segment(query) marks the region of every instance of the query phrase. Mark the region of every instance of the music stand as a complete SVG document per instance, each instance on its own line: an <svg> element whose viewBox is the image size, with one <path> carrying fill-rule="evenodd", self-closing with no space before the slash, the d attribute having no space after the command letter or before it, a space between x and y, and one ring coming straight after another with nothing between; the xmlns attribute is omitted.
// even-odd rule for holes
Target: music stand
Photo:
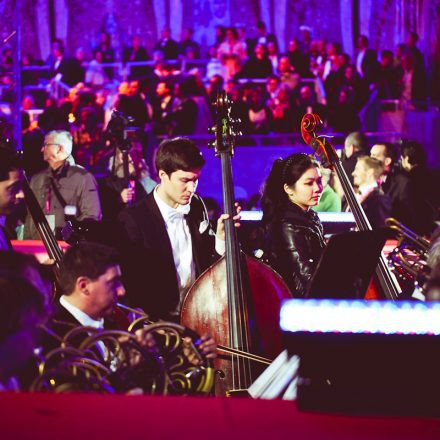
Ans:
<svg viewBox="0 0 440 440"><path fill-rule="evenodd" d="M386 229L371 231L347 232L331 236L329 241L320 259L310 282L306 298L328 298L351 299L363 299L374 271L378 263L386 238Z"/></svg>

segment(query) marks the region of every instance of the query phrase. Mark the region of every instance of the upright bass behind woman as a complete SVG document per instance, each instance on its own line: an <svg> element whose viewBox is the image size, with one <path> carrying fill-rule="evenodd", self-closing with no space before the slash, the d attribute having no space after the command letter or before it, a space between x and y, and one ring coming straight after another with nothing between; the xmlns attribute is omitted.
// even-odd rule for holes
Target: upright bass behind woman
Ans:
<svg viewBox="0 0 440 440"><path fill-rule="evenodd" d="M285 280L294 296L303 297L307 291L307 287L320 256L325 246L322 225L316 213L309 208L318 204L323 188L318 163L307 154L293 154L285 159L277 159L274 164L265 184L262 200L263 216L263 223L266 233L266 253L270 264Z"/></svg>

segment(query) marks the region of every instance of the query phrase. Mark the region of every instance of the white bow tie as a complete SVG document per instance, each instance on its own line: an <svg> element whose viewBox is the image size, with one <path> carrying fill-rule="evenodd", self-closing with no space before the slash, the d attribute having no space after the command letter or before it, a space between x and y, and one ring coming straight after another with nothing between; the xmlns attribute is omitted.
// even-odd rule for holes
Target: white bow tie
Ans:
<svg viewBox="0 0 440 440"><path fill-rule="evenodd" d="M190 210L190 204L186 204L188 205L179 205L178 208L171 210L168 212L167 221L174 222L172 221L180 220L184 218L184 216L188 214Z"/></svg>

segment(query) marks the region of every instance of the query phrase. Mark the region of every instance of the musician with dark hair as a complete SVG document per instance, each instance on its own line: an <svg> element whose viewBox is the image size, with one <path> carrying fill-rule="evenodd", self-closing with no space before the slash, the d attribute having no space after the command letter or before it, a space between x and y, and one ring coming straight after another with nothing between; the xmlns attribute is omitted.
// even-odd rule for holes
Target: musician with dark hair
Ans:
<svg viewBox="0 0 440 440"><path fill-rule="evenodd" d="M7 215L11 214L14 209L17 205L19 201L19 197L21 193L21 180L19 163L14 152L1 146L0 149L0 250L11 250L10 236L6 229L6 225Z"/></svg>
<svg viewBox="0 0 440 440"><path fill-rule="evenodd" d="M310 208L318 204L323 188L319 167L316 161L308 155L300 153L292 155L283 160L278 158L273 165L270 174L266 180L261 204L263 209L263 223L266 233L265 253L269 263L285 280L294 296L301 297L306 295L308 284L325 245L322 226L317 214Z"/></svg>
<svg viewBox="0 0 440 440"><path fill-rule="evenodd" d="M123 210L119 216L123 231L123 240L122 244L124 281L127 287L127 295L131 305L142 308L155 319L178 321L180 310L185 294L198 276L224 252L224 229L223 220L226 216L221 216L217 226L217 234L212 230L206 208L201 198L195 193L202 168L205 162L199 150L191 140L184 138L174 138L163 141L159 146L156 157L156 166L160 183L146 199L133 206Z"/></svg>
<svg viewBox="0 0 440 440"><path fill-rule="evenodd" d="M118 255L113 248L98 243L82 242L67 250L62 259L60 271L60 282L63 294L55 306L55 310L50 323L50 328L61 338L71 329L80 325L103 329L105 324L111 328L115 328L116 324L109 319L119 299L125 295ZM52 340L49 345L57 342Z"/></svg>

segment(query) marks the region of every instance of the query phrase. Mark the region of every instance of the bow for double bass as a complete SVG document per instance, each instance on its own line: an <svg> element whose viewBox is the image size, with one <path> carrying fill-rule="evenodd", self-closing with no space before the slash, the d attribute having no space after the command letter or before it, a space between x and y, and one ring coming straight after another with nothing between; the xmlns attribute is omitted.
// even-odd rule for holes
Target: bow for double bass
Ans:
<svg viewBox="0 0 440 440"><path fill-rule="evenodd" d="M372 230L371 225L362 207L356 197L350 181L334 148L326 137L316 135L316 131L322 126L322 121L318 114L307 114L302 118L301 125L301 133L305 142L312 147L315 153L320 159L323 166L334 169L339 179L349 206L353 214L357 226L359 230L364 231ZM389 268L383 255L381 255L376 269L376 276L382 293L385 298L391 300L398 300L402 290L396 278Z"/></svg>

